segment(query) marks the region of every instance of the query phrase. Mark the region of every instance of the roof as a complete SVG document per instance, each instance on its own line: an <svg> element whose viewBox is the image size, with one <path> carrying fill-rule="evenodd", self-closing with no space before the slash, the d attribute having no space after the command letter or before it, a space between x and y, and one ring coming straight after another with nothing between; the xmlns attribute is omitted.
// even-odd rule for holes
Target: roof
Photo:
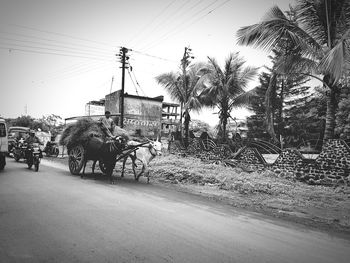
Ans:
<svg viewBox="0 0 350 263"><path fill-rule="evenodd" d="M131 98L135 98L145 100L156 101L163 102L164 96L151 97L147 97L135 95L130 95L132 94L125 93L124 96L124 98L128 98L127 97Z"/></svg>
<svg viewBox="0 0 350 263"><path fill-rule="evenodd" d="M163 105L161 106L165 107L168 106L179 107L180 105L176 103L163 102Z"/></svg>
<svg viewBox="0 0 350 263"><path fill-rule="evenodd" d="M28 131L31 129L29 127L15 126L11 126L13 127L9 127L9 130L13 131L12 130L24 131Z"/></svg>

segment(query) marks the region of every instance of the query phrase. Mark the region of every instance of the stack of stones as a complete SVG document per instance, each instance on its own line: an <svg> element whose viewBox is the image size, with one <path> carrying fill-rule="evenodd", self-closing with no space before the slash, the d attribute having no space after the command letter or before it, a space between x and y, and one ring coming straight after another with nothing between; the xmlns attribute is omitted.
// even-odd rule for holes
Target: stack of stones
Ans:
<svg viewBox="0 0 350 263"><path fill-rule="evenodd" d="M276 159L271 168L275 173L280 174L280 173L285 174L293 173L295 177L299 177L302 181L305 175L305 170L307 170L306 163L304 156L298 151L295 149L290 149L288 148L283 150L277 159Z"/></svg>
<svg viewBox="0 0 350 263"><path fill-rule="evenodd" d="M324 145L320 154L315 161L315 165L309 170L310 176L314 176L316 181L317 180L324 184L340 184L338 183L346 184L350 183L349 177L350 171L350 149L348 145L342 140L333 139L327 141Z"/></svg>
<svg viewBox="0 0 350 263"><path fill-rule="evenodd" d="M264 170L267 163L263 157L257 149L252 147L244 147L235 155L234 159L237 160L240 165L250 170L255 170L259 171Z"/></svg>
<svg viewBox="0 0 350 263"><path fill-rule="evenodd" d="M286 174L292 173L295 178L301 181L304 181L310 184L331 185L342 184L349 185L350 183L349 177L350 171L350 149L344 141L340 140L329 140L324 144L321 154L313 161L307 161L296 149L286 149L285 148L272 166L272 170L277 173Z"/></svg>

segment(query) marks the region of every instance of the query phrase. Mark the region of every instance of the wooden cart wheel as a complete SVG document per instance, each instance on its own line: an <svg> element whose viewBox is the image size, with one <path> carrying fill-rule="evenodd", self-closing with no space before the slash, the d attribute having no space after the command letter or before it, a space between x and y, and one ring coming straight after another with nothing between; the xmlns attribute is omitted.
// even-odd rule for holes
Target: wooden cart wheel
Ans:
<svg viewBox="0 0 350 263"><path fill-rule="evenodd" d="M69 161L68 159L69 165L69 169L72 175L78 175L80 172L83 166L85 154L85 151L82 145L78 145L69 150Z"/></svg>

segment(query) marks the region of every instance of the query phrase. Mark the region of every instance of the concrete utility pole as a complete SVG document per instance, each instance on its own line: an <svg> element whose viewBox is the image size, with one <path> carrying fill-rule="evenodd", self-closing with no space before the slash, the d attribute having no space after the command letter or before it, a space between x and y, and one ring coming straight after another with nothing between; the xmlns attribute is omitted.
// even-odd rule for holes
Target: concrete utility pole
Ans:
<svg viewBox="0 0 350 263"><path fill-rule="evenodd" d="M128 68L126 65L129 58L126 53L130 50L124 47L121 47L119 55L120 59L121 57L122 69L122 83L120 99L120 127L123 128L124 112L124 99L125 81L125 69Z"/></svg>

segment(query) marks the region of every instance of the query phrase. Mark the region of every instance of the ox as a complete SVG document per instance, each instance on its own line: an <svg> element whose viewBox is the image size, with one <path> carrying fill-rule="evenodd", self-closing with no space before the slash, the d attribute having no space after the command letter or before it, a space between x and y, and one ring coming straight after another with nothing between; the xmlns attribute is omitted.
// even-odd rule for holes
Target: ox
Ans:
<svg viewBox="0 0 350 263"><path fill-rule="evenodd" d="M139 146L124 158L121 177L124 177L124 171L127 158L130 158L132 161L132 166L136 182L137 180L138 182L140 175L141 177L144 173L147 178L147 183L149 183L149 172L148 168L149 164L157 155L162 155L161 150L162 146L161 142L157 139L156 141L151 141L147 143L140 146L140 142L132 141L127 142L127 145L131 147L135 146ZM141 172L138 175L136 169L137 166L136 162L137 160L141 162L142 164Z"/></svg>
<svg viewBox="0 0 350 263"><path fill-rule="evenodd" d="M92 173L94 174L95 165L98 160L103 171L106 175L110 177L111 184L113 181L112 174L115 166L116 160L117 155L121 153L125 143L125 140L121 137L116 137L108 138L107 141L103 141L102 139L97 137L91 136L87 144L86 151L83 162L83 171L80 178L84 177L86 165L88 160L93 160Z"/></svg>

